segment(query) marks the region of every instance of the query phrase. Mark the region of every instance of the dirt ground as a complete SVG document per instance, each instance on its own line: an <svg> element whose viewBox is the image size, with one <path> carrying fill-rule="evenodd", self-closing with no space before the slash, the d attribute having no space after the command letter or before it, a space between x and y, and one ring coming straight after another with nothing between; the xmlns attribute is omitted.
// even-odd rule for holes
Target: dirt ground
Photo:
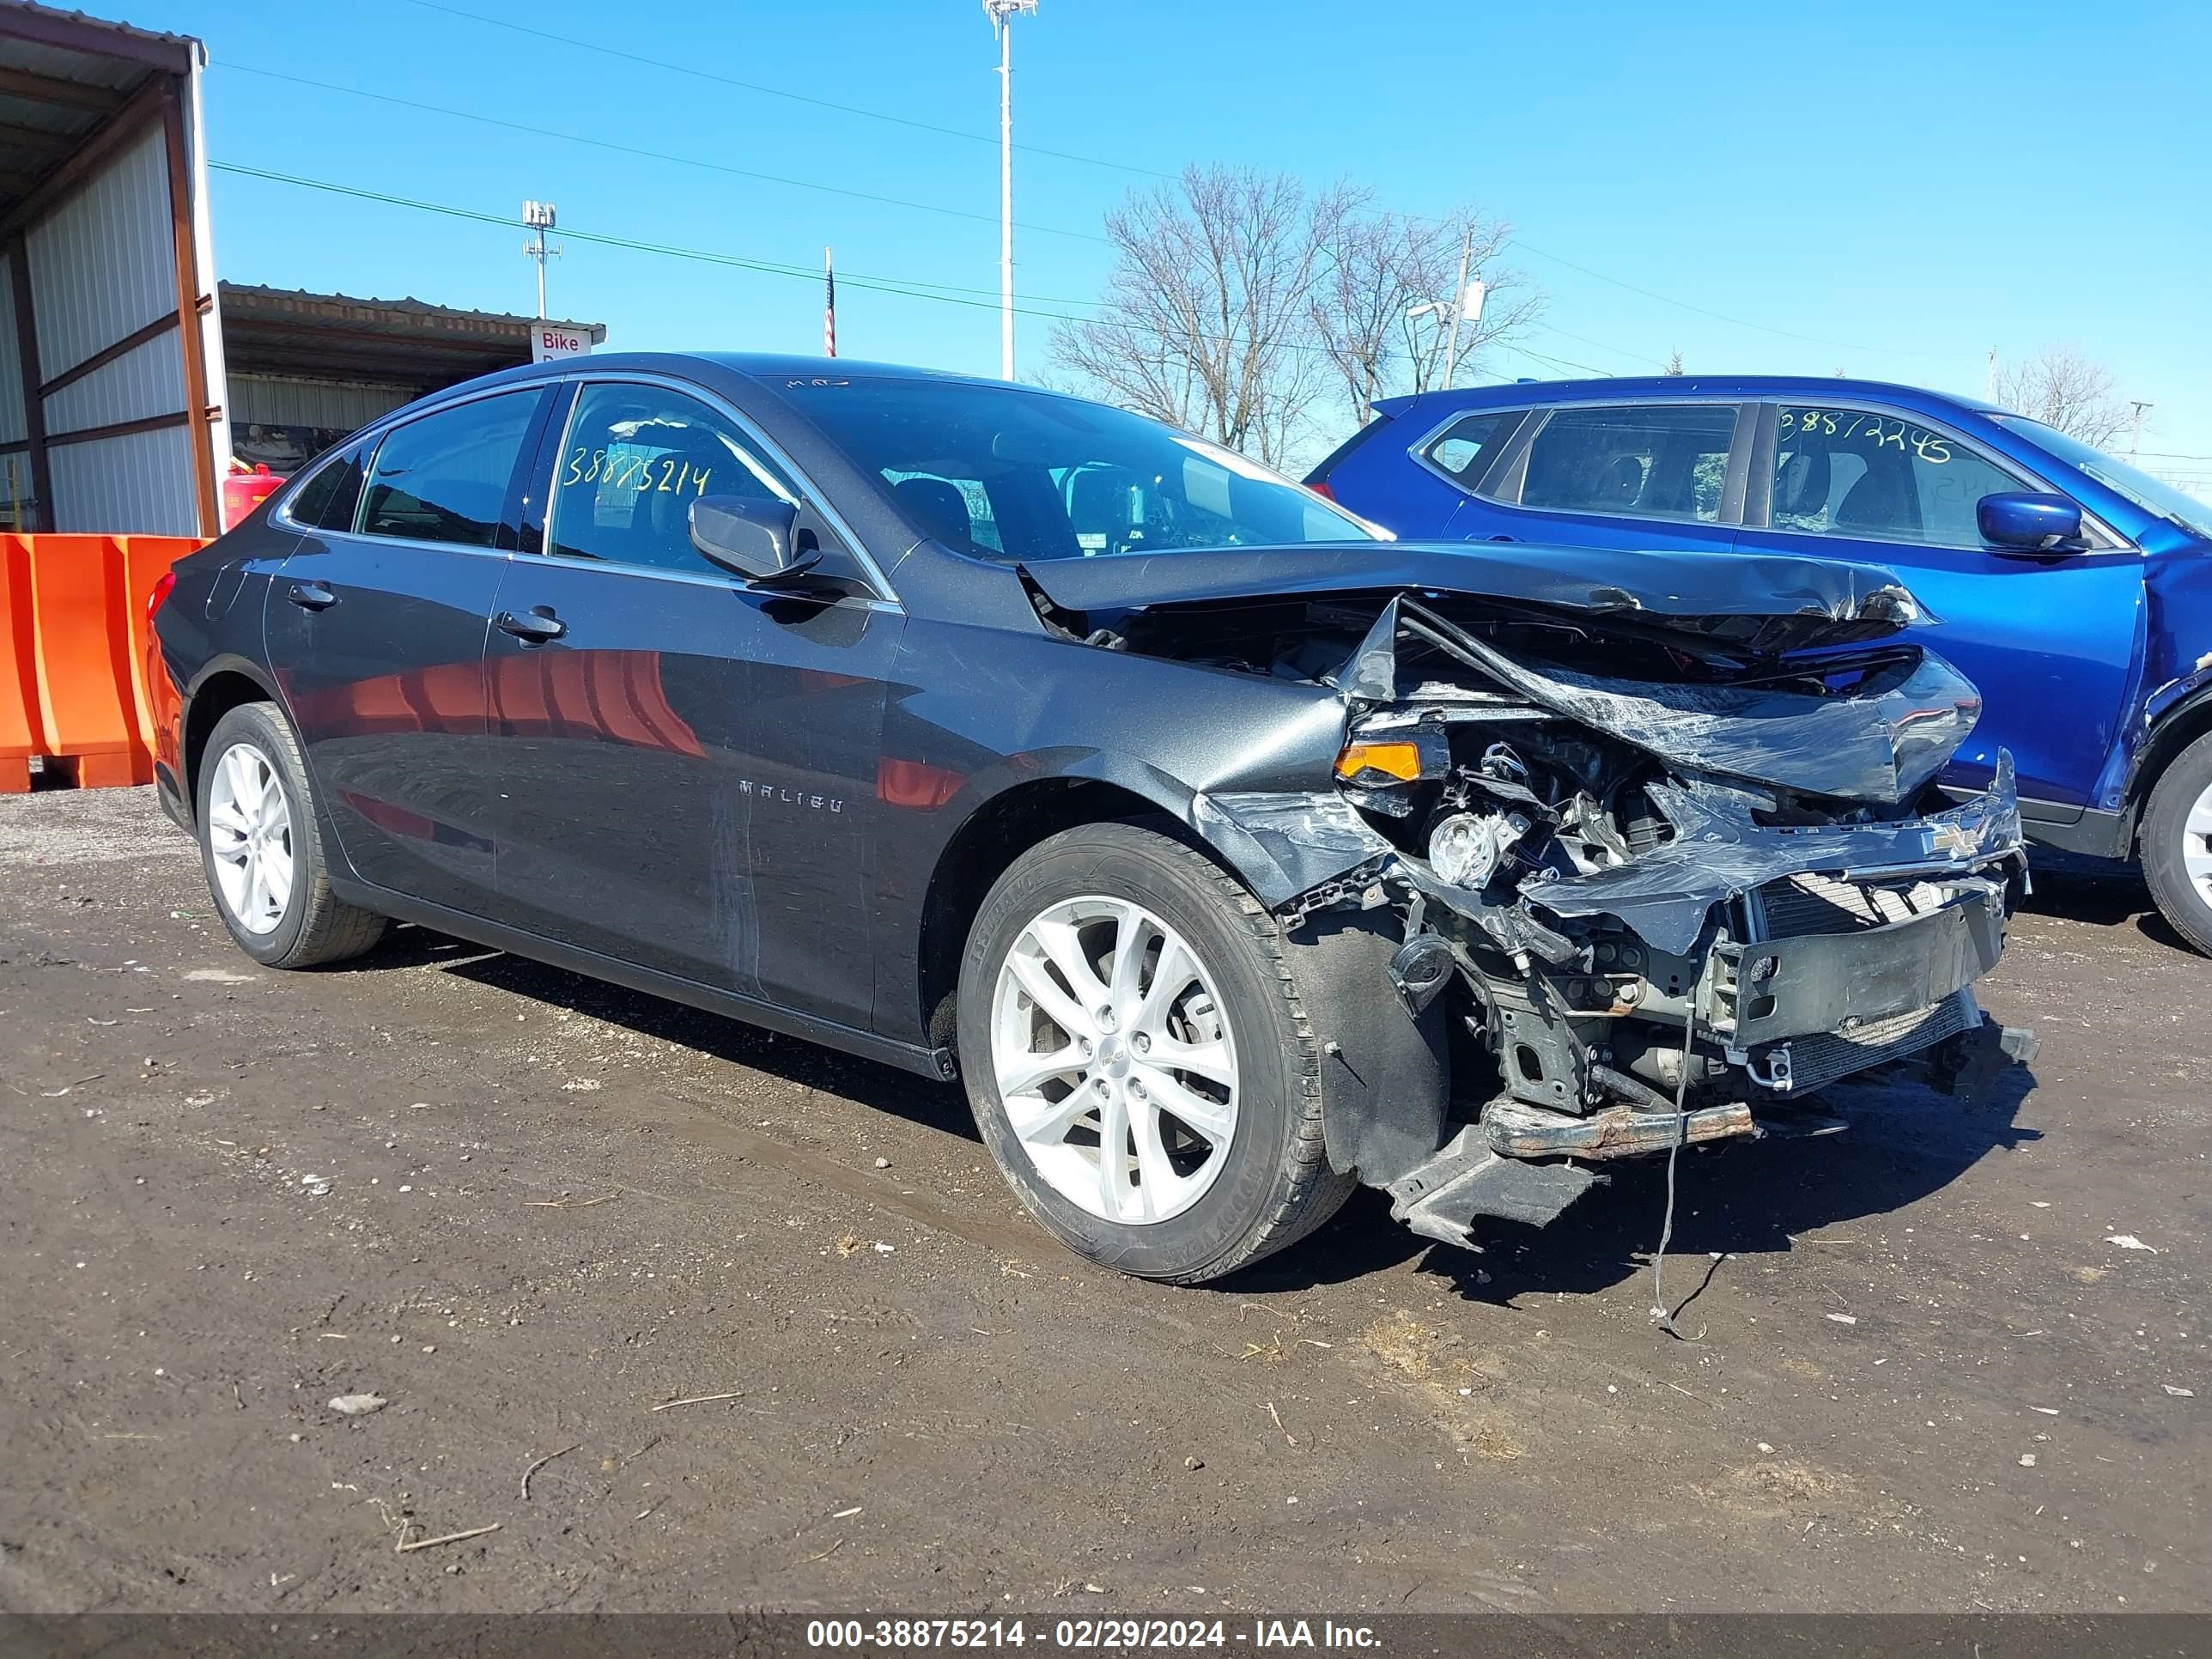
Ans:
<svg viewBox="0 0 2212 1659"><path fill-rule="evenodd" d="M275 975L240 956L214 919L195 855L143 790L0 798L0 1610L781 1609L1193 1613L1204 1610L2202 1610L2212 1606L2207 1528L2212 1036L2201 1010L2210 964L2175 949L2127 881L2046 878L1985 1000L2044 1039L2036 1067L1978 1112L1904 1088L1850 1096L1851 1133L1686 1154L1667 1284L1692 1345L1650 1323L1661 1170L1632 1167L1543 1233L1498 1225L1482 1256L1424 1245L1366 1194L1309 1244L1216 1290L1164 1290L1082 1267L1021 1217L975 1139L957 1091L411 929L346 969ZM349 1418L325 1402L364 1392L389 1404Z"/></svg>

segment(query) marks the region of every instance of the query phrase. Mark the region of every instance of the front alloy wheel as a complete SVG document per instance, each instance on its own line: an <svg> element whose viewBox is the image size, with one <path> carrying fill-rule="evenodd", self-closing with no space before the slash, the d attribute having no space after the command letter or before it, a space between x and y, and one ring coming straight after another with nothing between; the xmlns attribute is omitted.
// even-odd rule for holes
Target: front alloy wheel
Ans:
<svg viewBox="0 0 2212 1659"><path fill-rule="evenodd" d="M1036 1219L1079 1254L1125 1273L1188 1284L1217 1278L1303 1237L1334 1214L1353 1185L1325 1156L1317 1024L1334 1012L1305 1005L1278 921L1239 883L1199 850L1154 829L1116 821L1065 830L1024 851L990 889L971 927L957 988L957 1051L979 1130L1010 1185Z"/></svg>
<svg viewBox="0 0 2212 1659"><path fill-rule="evenodd" d="M1150 910L1127 901L1089 894L1052 904L1028 921L1003 961L994 1000L991 1063L1012 1127L1039 1174L1055 1191L1100 1219L1130 1224L1155 1224L1186 1212L1219 1178L1237 1125L1238 1075L1236 1053L1212 978L1188 944Z"/></svg>
<svg viewBox="0 0 2212 1659"><path fill-rule="evenodd" d="M2172 761L2152 791L2139 830L2142 871L2162 916L2182 939L2201 952L2212 956L2212 732L2198 736Z"/></svg>
<svg viewBox="0 0 2212 1659"><path fill-rule="evenodd" d="M2208 784L2189 805L2183 825L2181 854L2185 873L2200 901L2212 908L2212 784Z"/></svg>

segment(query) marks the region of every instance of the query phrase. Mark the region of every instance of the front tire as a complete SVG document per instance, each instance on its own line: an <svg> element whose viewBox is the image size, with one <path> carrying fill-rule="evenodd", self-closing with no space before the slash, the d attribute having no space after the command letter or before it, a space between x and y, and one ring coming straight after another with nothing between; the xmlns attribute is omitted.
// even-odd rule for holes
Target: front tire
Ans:
<svg viewBox="0 0 2212 1659"><path fill-rule="evenodd" d="M2146 879L2162 916L2198 951L2212 956L2212 732L2191 743L2166 770L2152 793L2140 833L2141 857Z"/></svg>
<svg viewBox="0 0 2212 1659"><path fill-rule="evenodd" d="M243 952L264 965L283 969L303 968L358 957L379 942L386 920L332 896L313 788L296 738L275 704L260 702L234 708L218 721L204 750L197 781L196 824L209 886L227 929Z"/></svg>
<svg viewBox="0 0 2212 1659"><path fill-rule="evenodd" d="M1329 1167L1323 1144L1319 1046L1298 997L1276 921L1243 887L1193 848L1138 825L1107 823L1065 831L1024 854L990 890L971 929L959 981L957 1041L969 1095L987 1146L1018 1196L1047 1229L1089 1260L1139 1276L1185 1284L1214 1279L1300 1240L1334 1214L1356 1183Z"/></svg>

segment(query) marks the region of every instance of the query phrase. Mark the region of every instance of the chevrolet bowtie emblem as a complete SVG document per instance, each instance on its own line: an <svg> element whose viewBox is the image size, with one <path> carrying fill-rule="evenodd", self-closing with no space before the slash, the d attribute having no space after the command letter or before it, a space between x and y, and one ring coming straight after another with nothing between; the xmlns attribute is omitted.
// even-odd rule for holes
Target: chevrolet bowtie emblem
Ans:
<svg viewBox="0 0 2212 1659"><path fill-rule="evenodd" d="M1976 846L1975 837L1963 827L1954 824L1942 824L1931 829L1929 852L1953 859L1963 859L1972 855Z"/></svg>

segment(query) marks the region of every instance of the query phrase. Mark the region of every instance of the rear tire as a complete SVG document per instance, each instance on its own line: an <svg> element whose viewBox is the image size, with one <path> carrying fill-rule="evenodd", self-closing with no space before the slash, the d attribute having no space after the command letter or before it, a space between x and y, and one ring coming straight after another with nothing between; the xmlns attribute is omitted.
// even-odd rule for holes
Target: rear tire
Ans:
<svg viewBox="0 0 2212 1659"><path fill-rule="evenodd" d="M208 884L225 927L243 952L264 965L289 970L359 957L380 941L386 919L345 902L331 895L315 795L296 739L276 705L266 702L240 705L224 714L208 740L196 782L196 825Z"/></svg>
<svg viewBox="0 0 2212 1659"><path fill-rule="evenodd" d="M2139 843L2142 866L2148 886L2163 917L2195 950L2212 957L2212 732L2195 739L2167 768L2153 792L2141 828Z"/></svg>
<svg viewBox="0 0 2212 1659"><path fill-rule="evenodd" d="M990 890L971 929L959 979L957 1037L967 1090L986 1144L1018 1197L1046 1229L1091 1261L1140 1277L1188 1284L1217 1278L1299 1241L1334 1214L1356 1183L1331 1168L1324 1147L1319 1045L1301 1001L1275 918L1233 878L1190 847L1133 823L1101 823L1064 831L1024 853Z"/></svg>

